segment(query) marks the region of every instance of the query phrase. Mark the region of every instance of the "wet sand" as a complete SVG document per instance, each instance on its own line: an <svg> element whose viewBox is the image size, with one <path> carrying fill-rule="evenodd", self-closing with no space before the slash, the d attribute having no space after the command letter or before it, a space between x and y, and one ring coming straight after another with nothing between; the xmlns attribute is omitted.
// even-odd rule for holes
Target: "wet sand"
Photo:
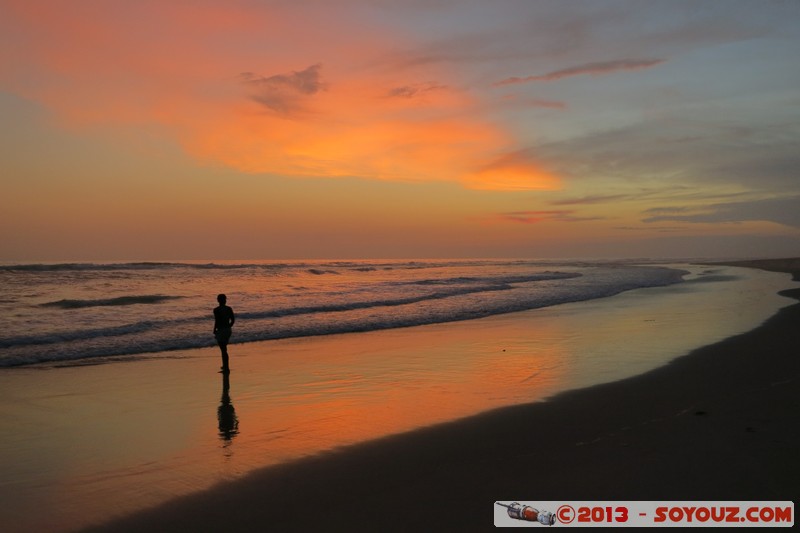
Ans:
<svg viewBox="0 0 800 533"><path fill-rule="evenodd" d="M382 531L437 530L482 531L492 527L494 501L618 500L796 500L800 475L800 303L783 309L757 329L698 350L643 375L554 396L545 402L503 408L460 420L360 444L265 469L91 530L94 531L276 531ZM797 259L737 265L794 273L798 280ZM781 294L800 300L800 289L791 289Z"/></svg>

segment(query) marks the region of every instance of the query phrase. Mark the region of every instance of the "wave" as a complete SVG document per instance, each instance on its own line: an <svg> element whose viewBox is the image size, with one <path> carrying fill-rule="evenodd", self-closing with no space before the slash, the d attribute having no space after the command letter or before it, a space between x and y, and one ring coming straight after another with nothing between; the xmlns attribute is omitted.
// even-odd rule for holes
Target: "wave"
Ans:
<svg viewBox="0 0 800 533"><path fill-rule="evenodd" d="M522 276L513 276L490 278L451 278L439 280L427 280L412 282L402 282L398 284L421 285L444 285L472 283L472 285L455 287L426 294L399 298L358 301L354 301L338 304L328 304L315 306L295 307L258 312L242 313L238 316L253 319L276 318L297 315L351 311L383 307L395 307L455 297L488 292L504 291L514 289L513 284L580 277L579 273L547 273L538 275Z"/></svg>
<svg viewBox="0 0 800 533"><path fill-rule="evenodd" d="M442 278L390 281L360 285L358 290L320 297L334 297L340 301L299 299L292 305L269 307L269 300L262 300L260 305L238 313L233 343L344 333L351 333L459 321L608 296L639 287L660 286L680 282L686 272L673 269L638 268L617 270L612 268L599 273L541 272L525 275L498 274L494 276L455 276ZM64 363L71 361L146 354L213 346L208 316L199 314L199 309L188 315L176 316L166 307L167 315L156 320L133 321L126 325L69 329L1 338L0 345L4 352L0 360L0 368L40 363ZM64 309L98 306L131 305L137 303L154 304L179 297L155 294L94 300L62 300L42 305ZM569 277L576 280L561 283Z"/></svg>
<svg viewBox="0 0 800 533"><path fill-rule="evenodd" d="M377 299L308 306L289 307L237 313L239 320L254 320L329 313L336 313L386 307L395 307L445 299L453 297L490 292L510 290L514 288L512 283L552 280L580 277L578 273L547 272L542 274L523 276L506 276L478 278L457 277L438 280L425 280L408 284L429 285L450 285L458 283L460 286L425 294L400 298ZM116 327L65 331L41 335L0 338L0 349L15 346L33 346L92 339L117 337L134 334L140 334L155 329L157 325L154 321L144 321ZM151 304L166 300L183 298L178 296L151 295L153 296L131 296L100 300L63 300L41 304L39 306L72 309L96 306L130 305L140 303ZM208 321L208 317L188 317L161 322L158 326L171 327L193 323L203 323Z"/></svg>
<svg viewBox="0 0 800 533"><path fill-rule="evenodd" d="M325 273L337 273L330 269L339 268L359 272L370 272L380 270L404 269L409 270L441 268L457 265L466 266L501 264L488 261L471 261L465 260L454 262L424 261L393 261L379 262L350 261L278 262L217 263L177 262L132 262L110 263L67 263L11 264L0 265L0 272L63 272L145 270L177 270L181 269L194 270L251 270L278 271L292 269L305 270L312 274ZM532 266L540 262L531 261Z"/></svg>
<svg viewBox="0 0 800 533"><path fill-rule="evenodd" d="M100 271L145 270L184 269L209 270L228 270L257 269L273 270L299 266L285 263L273 263L267 264L251 263L231 264L209 263L181 263L159 262L133 262L131 263L75 263L0 265L0 271L19 272Z"/></svg>
<svg viewBox="0 0 800 533"><path fill-rule="evenodd" d="M105 271L122 271L133 270L137 271L158 270L177 270L181 269L194 270L245 270L280 271L290 269L307 269L311 274L322 273L335 273L322 269L320 263L239 263L235 264L215 263L145 262L131 262L127 263L69 263L47 264L12 264L0 265L0 272L82 272ZM354 266L345 265L345 268L364 271L364 265L352 265ZM415 269L419 266L411 264ZM373 271L376 267L370 267Z"/></svg>
<svg viewBox="0 0 800 533"><path fill-rule="evenodd" d="M552 280L559 280L580 277L583 275L579 273L555 272L547 271L542 273L522 275L505 275L486 277L474 277L462 276L450 278L438 278L399 282L394 285L417 285L424 286L437 285L480 284L484 283L491 284L516 284Z"/></svg>
<svg viewBox="0 0 800 533"><path fill-rule="evenodd" d="M66 299L40 304L40 307L54 307L64 309L75 309L91 307L108 306L122 306L142 304L158 304L166 301L184 298L180 296L150 295L144 295L140 296L127 296L105 299L84 300L70 299Z"/></svg>
<svg viewBox="0 0 800 533"><path fill-rule="evenodd" d="M113 327L79 330L74 330L35 335L27 335L5 338L0 338L0 348L9 348L19 346L37 346L75 341L85 341L90 339L116 337L125 335L136 334L140 334L153 329L157 324L151 321L145 321L136 323Z"/></svg>

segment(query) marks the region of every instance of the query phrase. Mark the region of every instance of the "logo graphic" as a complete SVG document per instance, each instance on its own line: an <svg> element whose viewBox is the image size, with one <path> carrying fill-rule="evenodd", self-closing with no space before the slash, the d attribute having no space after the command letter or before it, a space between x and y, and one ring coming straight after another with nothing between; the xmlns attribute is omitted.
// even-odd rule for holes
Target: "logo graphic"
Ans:
<svg viewBox="0 0 800 533"><path fill-rule="evenodd" d="M568 505L562 505L556 510L556 515L558 519L561 523L567 524L572 523L575 518L576 514L574 508Z"/></svg>
<svg viewBox="0 0 800 533"><path fill-rule="evenodd" d="M541 511L535 508L528 506L524 506L517 502L507 504L496 502L496 504L506 508L509 516L514 519L533 522L538 522L541 524L550 526L554 524L556 520L556 516L551 512L545 511Z"/></svg>

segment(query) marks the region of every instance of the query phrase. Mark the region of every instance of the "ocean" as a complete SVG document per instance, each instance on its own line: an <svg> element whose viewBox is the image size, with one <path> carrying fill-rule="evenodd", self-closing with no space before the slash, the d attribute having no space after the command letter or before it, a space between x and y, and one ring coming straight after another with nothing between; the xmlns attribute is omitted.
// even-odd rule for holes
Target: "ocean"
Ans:
<svg viewBox="0 0 800 533"><path fill-rule="evenodd" d="M695 349L753 329L792 301L776 293L791 286L790 275L744 268L657 263L504 260L331 261L29 264L0 264L0 312L6 327L0 333L0 387L6 396L0 414L8 429L0 437L0 494L3 530L66 532L152 506L275 465L511 405L546 400L562 392L622 379L655 369ZM237 316L230 350L232 374L219 374L219 350L214 346L212 310L218 293L225 293Z"/></svg>
<svg viewBox="0 0 800 533"><path fill-rule="evenodd" d="M36 364L75 364L195 348L214 346L212 312L218 293L225 293L237 316L232 343L377 330L465 320L610 296L632 289L681 283L685 270L617 263L585 263L518 261L418 261L254 262L177 262L36 264L0 265L0 283L3 287L0 312L6 327L0 335L0 367Z"/></svg>

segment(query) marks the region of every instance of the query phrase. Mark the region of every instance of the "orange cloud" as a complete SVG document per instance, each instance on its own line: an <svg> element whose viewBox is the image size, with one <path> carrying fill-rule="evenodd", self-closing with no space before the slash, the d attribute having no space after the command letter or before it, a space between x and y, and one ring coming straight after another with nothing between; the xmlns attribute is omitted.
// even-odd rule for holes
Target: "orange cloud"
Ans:
<svg viewBox="0 0 800 533"><path fill-rule="evenodd" d="M288 107L276 114L274 101L266 103L256 100L239 102L214 119L214 128L190 128L182 133L188 151L207 160L220 161L247 172L298 175L351 176L401 180L458 180L482 160L477 156L489 147L501 146L506 139L498 129L486 123L458 115L471 104L460 93L441 91L423 103L403 98L386 98L385 88L372 88L373 78L352 78L327 81L329 89L304 96L302 112L287 113Z"/></svg>
<svg viewBox="0 0 800 533"><path fill-rule="evenodd" d="M502 156L484 165L472 173L465 179L465 183L471 188L493 190L556 190L560 188L560 179L544 169L526 153L520 152L513 152Z"/></svg>
<svg viewBox="0 0 800 533"><path fill-rule="evenodd" d="M66 127L125 128L131 126L154 126L172 136L188 153L205 162L224 164L245 172L288 175L357 176L372 179L457 181L473 188L522 190L558 187L558 179L537 169L533 161L488 164L515 147L513 135L491 119L475 95L451 82L453 73L440 66L414 65L386 70L374 60L404 46L402 38L380 28L373 30L322 2L312 11L290 4L187 3L92 1L41 4L37 2L10 0L6 5L11 16L0 24L0 30L16 28L11 34L20 57L0 68L0 84L53 110Z"/></svg>

